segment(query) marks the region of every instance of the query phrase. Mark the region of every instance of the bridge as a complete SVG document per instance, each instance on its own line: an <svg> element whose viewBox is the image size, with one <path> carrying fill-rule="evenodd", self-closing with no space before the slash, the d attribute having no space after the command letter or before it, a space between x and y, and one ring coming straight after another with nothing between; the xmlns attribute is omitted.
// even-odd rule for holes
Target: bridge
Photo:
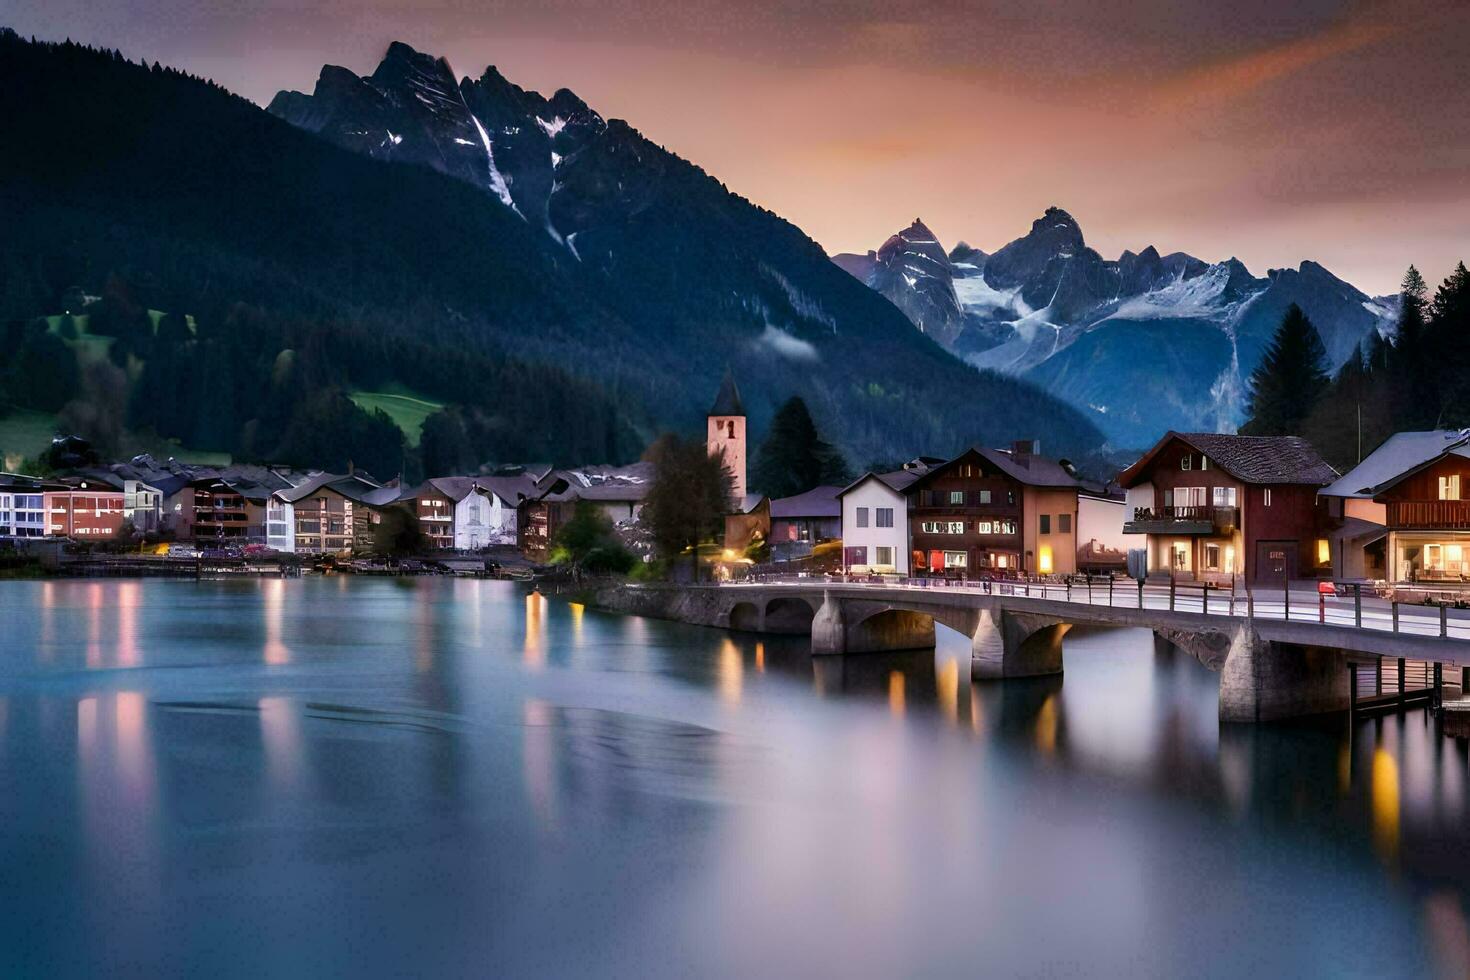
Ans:
<svg viewBox="0 0 1470 980"><path fill-rule="evenodd" d="M934 647L936 623L970 637L973 680L999 680L1061 673L1065 634L1075 626L1150 629L1157 639L1189 653L1220 676L1220 719L1231 722L1262 722L1349 709L1353 698L1349 661L1398 658L1470 667L1470 616L1442 608L1404 607L1374 599L1334 599L1330 616L1326 599L1303 602L1300 593L1275 592L1272 598L1213 595L1201 589L1185 598L1169 588L1113 583L1083 592L1078 586L1049 583L975 583L961 587L912 583L868 583L798 579L695 586L622 586L599 594L598 603L627 612L755 633L810 635L813 655L841 655Z"/></svg>

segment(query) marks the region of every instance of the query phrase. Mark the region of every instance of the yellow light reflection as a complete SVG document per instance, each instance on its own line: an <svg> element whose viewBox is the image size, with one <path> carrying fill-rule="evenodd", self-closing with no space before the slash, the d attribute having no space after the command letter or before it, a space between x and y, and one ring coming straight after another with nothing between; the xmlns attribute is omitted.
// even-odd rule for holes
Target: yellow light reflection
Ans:
<svg viewBox="0 0 1470 980"><path fill-rule="evenodd" d="M763 642L757 642L755 648L755 667L758 673L765 673L765 650Z"/></svg>
<svg viewBox="0 0 1470 980"><path fill-rule="evenodd" d="M574 647L581 647L583 643L583 622L585 611L584 603L569 603L572 627L572 639Z"/></svg>
<svg viewBox="0 0 1470 980"><path fill-rule="evenodd" d="M538 669L543 665L545 656L545 619L544 615L547 599L538 591L533 591L525 597L525 632L523 648L523 660L527 666Z"/></svg>
<svg viewBox="0 0 1470 980"><path fill-rule="evenodd" d="M717 676L721 699L730 704L738 704L741 699L743 683L743 661L738 648L731 639L725 638L721 647L717 667Z"/></svg>
<svg viewBox="0 0 1470 980"><path fill-rule="evenodd" d="M1384 747L1378 747L1373 756L1371 779L1372 836L1376 850L1385 861L1396 859L1400 838L1400 788L1397 762Z"/></svg>
<svg viewBox="0 0 1470 980"><path fill-rule="evenodd" d="M290 650L282 641L282 629L285 597L286 581L282 579L269 579L262 582L263 596L263 608L266 636L263 652L264 662L269 665L283 665L289 663L291 658Z"/></svg>
<svg viewBox="0 0 1470 980"><path fill-rule="evenodd" d="M969 692L970 714L970 721L972 732L977 735L983 732L983 712L980 698L976 689L972 684Z"/></svg>
<svg viewBox="0 0 1470 980"><path fill-rule="evenodd" d="M890 671L888 678L888 700L891 713L900 718L905 714L906 708L905 677L901 671Z"/></svg>
<svg viewBox="0 0 1470 980"><path fill-rule="evenodd" d="M942 663L936 677L937 696L941 713L949 723L954 724L958 722L959 705L958 701L959 691L959 665L957 660L950 659Z"/></svg>
<svg viewBox="0 0 1470 980"><path fill-rule="evenodd" d="M1048 696L1038 713L1035 731L1035 736L1037 747L1044 755L1051 756L1055 750L1058 724L1056 698L1055 693Z"/></svg>

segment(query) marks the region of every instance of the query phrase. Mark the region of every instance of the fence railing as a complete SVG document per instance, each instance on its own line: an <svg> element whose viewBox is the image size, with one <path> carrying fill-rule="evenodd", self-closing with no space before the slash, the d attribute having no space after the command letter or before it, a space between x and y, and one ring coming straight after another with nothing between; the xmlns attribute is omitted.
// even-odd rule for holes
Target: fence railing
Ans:
<svg viewBox="0 0 1470 980"><path fill-rule="evenodd" d="M1348 594L1330 594L1286 586L1242 588L1232 583L1138 581L1120 576L1024 576L976 580L917 576L820 574L754 573L739 580L719 584L736 588L749 585L796 584L808 586L826 584L1015 596L1100 606L1323 624L1417 636L1470 640L1470 608L1451 602L1407 603L1384 598L1356 586L1348 586Z"/></svg>

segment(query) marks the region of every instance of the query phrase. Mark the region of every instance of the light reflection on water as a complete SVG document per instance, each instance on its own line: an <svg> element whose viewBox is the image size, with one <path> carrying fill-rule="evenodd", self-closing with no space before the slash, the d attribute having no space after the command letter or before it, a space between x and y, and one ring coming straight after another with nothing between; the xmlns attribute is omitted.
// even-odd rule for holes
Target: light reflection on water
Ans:
<svg viewBox="0 0 1470 980"><path fill-rule="evenodd" d="M1083 973L1096 975L1463 974L1470 957L1465 921L1467 744L1441 739L1426 714L1266 728L1217 724L1215 674L1137 631L1069 633L1064 676L972 686L967 639L941 629L936 651L812 659L801 639L745 636L604 614L497 582L336 578L250 582L43 582L0 585L0 857L1 975L198 972L251 975L309 972L672 975Z"/></svg>

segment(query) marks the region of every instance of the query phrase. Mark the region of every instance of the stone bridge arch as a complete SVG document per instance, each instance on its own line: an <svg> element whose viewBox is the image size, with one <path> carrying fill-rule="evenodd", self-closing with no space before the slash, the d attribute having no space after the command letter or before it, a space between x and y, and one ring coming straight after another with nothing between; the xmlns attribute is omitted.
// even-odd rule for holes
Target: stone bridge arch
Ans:
<svg viewBox="0 0 1470 980"><path fill-rule="evenodd" d="M795 596L783 596L770 599L765 603L761 619L763 632L797 635L806 635L812 632L816 610L806 598Z"/></svg>
<svg viewBox="0 0 1470 980"><path fill-rule="evenodd" d="M739 631L750 632L762 632L762 609L753 602L742 601L734 604L727 617L729 628Z"/></svg>
<svg viewBox="0 0 1470 980"><path fill-rule="evenodd" d="M1063 669L1062 640L1074 625L1058 617L1040 614L1020 613L992 607L981 609L972 642L972 679L979 680L1042 676L1061 673Z"/></svg>

